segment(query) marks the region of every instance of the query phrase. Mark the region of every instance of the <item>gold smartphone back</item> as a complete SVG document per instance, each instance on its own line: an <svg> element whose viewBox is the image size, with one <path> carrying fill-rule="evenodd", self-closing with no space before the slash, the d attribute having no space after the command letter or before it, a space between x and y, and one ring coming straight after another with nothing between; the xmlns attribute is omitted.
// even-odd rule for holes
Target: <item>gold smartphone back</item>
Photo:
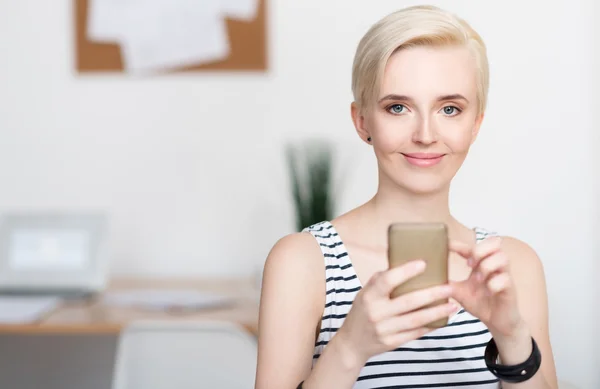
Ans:
<svg viewBox="0 0 600 389"><path fill-rule="evenodd" d="M419 259L424 260L427 264L425 271L394 289L391 295L392 298L418 290L448 283L448 234L446 225L442 223L397 223L390 225L388 232L388 259L390 268L402 265L410 261ZM430 324L429 327L436 328L445 326L448 321L448 317ZM430 306L447 303L447 298L429 305Z"/></svg>

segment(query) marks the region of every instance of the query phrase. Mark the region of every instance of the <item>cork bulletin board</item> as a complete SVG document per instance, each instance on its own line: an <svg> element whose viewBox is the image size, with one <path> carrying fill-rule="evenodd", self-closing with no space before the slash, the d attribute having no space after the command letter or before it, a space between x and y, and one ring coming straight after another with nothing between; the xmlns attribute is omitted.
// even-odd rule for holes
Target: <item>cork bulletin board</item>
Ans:
<svg viewBox="0 0 600 389"><path fill-rule="evenodd" d="M225 71L233 72L240 71L262 72L266 71L268 66L267 37L267 0L258 0L258 7L256 17L251 21L245 21L230 19L225 20L227 31L229 36L230 52L228 57L219 61L169 69L168 73L179 72ZM102 43L89 40L86 33L87 29L89 0L74 0L75 54L75 68L78 73L125 72L120 47L117 43Z"/></svg>

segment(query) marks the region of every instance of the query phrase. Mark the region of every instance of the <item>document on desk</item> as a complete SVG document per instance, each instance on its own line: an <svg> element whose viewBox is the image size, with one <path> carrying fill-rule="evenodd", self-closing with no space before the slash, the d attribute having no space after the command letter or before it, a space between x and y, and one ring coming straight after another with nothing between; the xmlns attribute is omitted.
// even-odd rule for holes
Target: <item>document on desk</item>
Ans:
<svg viewBox="0 0 600 389"><path fill-rule="evenodd" d="M31 323L36 321L59 306L62 300L56 297L36 297L14 296L0 296L0 324L24 324Z"/></svg>
<svg viewBox="0 0 600 389"><path fill-rule="evenodd" d="M235 299L224 295L213 293L199 291L191 289L165 290L157 289L139 289L141 290L122 291L118 291L107 293L104 297L104 302L111 305L124 306L131 306L156 310L197 310L226 307L235 302Z"/></svg>

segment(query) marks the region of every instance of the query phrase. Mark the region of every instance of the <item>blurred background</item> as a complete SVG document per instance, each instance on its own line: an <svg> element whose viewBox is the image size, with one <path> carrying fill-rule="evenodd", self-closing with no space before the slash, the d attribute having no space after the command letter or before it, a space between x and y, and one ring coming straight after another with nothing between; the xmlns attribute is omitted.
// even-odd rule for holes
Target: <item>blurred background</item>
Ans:
<svg viewBox="0 0 600 389"><path fill-rule="evenodd" d="M463 16L482 35L488 47L491 70L489 106L480 136L452 188L452 210L465 224L483 227L527 241L539 254L545 267L549 295L551 335L559 377L583 388L600 388L597 321L600 317L598 238L600 231L598 201L598 118L597 33L594 21L599 15L595 0L515 1L425 1L270 0L264 4L264 42L258 32L261 56L257 63L154 73L110 69L97 52L99 69L83 68L77 34L76 1L0 0L0 212L104 212L111 221L107 239L109 284L116 280L148 280L216 284L219 291L230 292L246 279L256 296L262 265L275 240L297 230L290 172L285 153L286 144L317 138L332 143L335 214L340 214L371 198L378 182L373 152L359 140L350 121L350 82L352 59L358 41L374 21L403 6L427 3L442 6ZM66 331L37 338L12 327L0 335L0 388L59 387L101 388L109 386L119 330L80 334L77 341ZM144 11L126 23L151 31L153 19ZM254 306L246 305L244 316L254 318ZM116 322L108 313L108 328Z"/></svg>

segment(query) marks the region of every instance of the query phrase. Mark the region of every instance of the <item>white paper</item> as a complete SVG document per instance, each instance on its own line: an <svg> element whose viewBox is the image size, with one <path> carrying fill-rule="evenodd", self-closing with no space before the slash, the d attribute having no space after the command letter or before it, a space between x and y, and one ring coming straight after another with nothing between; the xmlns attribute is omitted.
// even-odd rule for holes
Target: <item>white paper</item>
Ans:
<svg viewBox="0 0 600 389"><path fill-rule="evenodd" d="M258 0L213 0L221 3L221 8L224 16L233 19L237 19L245 21L250 21L256 18L258 7Z"/></svg>
<svg viewBox="0 0 600 389"><path fill-rule="evenodd" d="M171 0L167 1L151 0L146 0L143 6L136 9L137 16L141 22L131 25L121 41L121 45L125 67L129 71L135 73L146 73L206 63L225 59L230 54L230 49L225 22L219 13L219 5L217 1L200 2L192 0Z"/></svg>
<svg viewBox="0 0 600 389"><path fill-rule="evenodd" d="M128 27L130 28L132 21L134 6L138 0L89 0L87 19L87 35L90 40L102 43L119 43L122 37L126 32Z"/></svg>
<svg viewBox="0 0 600 389"><path fill-rule="evenodd" d="M167 290L155 289L142 289L133 291L111 292L104 295L103 300L108 304L122 306L136 306L144 308L161 310L176 309L190 310L193 309L203 309L221 307L231 304L234 300L230 297L218 294L198 291L190 289Z"/></svg>
<svg viewBox="0 0 600 389"><path fill-rule="evenodd" d="M125 68L128 72L142 74L225 60L230 54L230 47L225 18L249 21L256 17L258 6L258 0L102 0L90 0L88 14L88 37L92 40L102 42L112 42L120 45Z"/></svg>
<svg viewBox="0 0 600 389"><path fill-rule="evenodd" d="M0 296L0 324L21 324L34 322L57 307L62 301L60 298L52 297L31 297L9 296Z"/></svg>

